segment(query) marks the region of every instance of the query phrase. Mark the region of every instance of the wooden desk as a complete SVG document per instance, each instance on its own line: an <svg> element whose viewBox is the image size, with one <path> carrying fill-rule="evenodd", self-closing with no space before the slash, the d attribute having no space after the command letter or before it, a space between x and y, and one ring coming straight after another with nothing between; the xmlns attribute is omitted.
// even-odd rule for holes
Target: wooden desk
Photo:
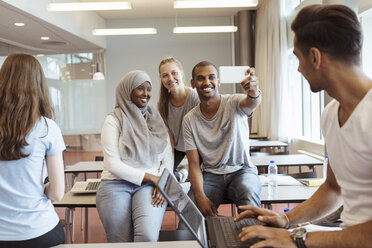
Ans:
<svg viewBox="0 0 372 248"><path fill-rule="evenodd" d="M249 138L252 139L256 139L267 140L267 137L265 136L259 135L256 133L254 134L249 134Z"/></svg>
<svg viewBox="0 0 372 248"><path fill-rule="evenodd" d="M74 185L75 180L76 176L80 173L84 173L95 172L95 173L104 171L103 170L103 162L101 161L82 161L70 166L66 166L65 170L63 171L66 173L72 173L72 181L71 185ZM86 180L86 176L84 179Z"/></svg>
<svg viewBox="0 0 372 248"><path fill-rule="evenodd" d="M280 155L258 156L254 156L250 158L253 164L257 166L258 167L268 167L269 164L271 160L275 161L278 167L279 166L309 166L313 167L317 165L323 165L323 161L314 158L304 154L290 154L288 155Z"/></svg>
<svg viewBox="0 0 372 248"><path fill-rule="evenodd" d="M72 192L67 192L64 196L61 201L55 202L53 203L54 207L65 207L65 221L66 229L65 242L68 243L70 220L70 211L73 211L74 208L79 207L85 208L85 219L84 240L86 244L88 241L88 216L89 210L87 210L91 207L96 207L96 195L94 194L84 194L78 195L70 193ZM74 226L73 224L73 228L72 233L74 233ZM74 218L74 214L73 217Z"/></svg>
<svg viewBox="0 0 372 248"><path fill-rule="evenodd" d="M112 248L172 248L176 247L189 248L200 248L200 247L199 243L195 240L191 241L179 241L157 242L149 242L117 243L104 243L98 244L100 243L82 244L66 244L57 246L55 247L62 248L76 248L74 247L81 248L85 247L94 248L101 248L105 247Z"/></svg>
<svg viewBox="0 0 372 248"><path fill-rule="evenodd" d="M77 173L96 172L102 172L103 168L103 162L101 161L82 161L70 166L66 166L65 173Z"/></svg>
<svg viewBox="0 0 372 248"><path fill-rule="evenodd" d="M299 203L304 201L310 198L315 192L319 187L309 187L301 185L291 186L283 186L279 185L275 194L268 194L268 186L262 186L262 191L260 196L261 202L265 208L271 209L271 205L277 203ZM70 223L69 213L71 209L79 207L85 208L85 219L84 240L86 244L88 241L88 212L90 207L96 207L96 195L92 194L78 195L67 192L61 201L53 203L54 207L66 207L66 214L65 218L66 226L69 227ZM69 232L69 228L66 228L66 243L68 242ZM187 190L187 187L184 189Z"/></svg>

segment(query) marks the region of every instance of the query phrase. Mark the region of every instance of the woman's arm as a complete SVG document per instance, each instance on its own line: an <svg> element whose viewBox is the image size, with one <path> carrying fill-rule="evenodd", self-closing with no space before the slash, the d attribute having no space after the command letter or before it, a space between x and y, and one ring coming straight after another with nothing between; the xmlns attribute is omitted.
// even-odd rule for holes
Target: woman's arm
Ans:
<svg viewBox="0 0 372 248"><path fill-rule="evenodd" d="M103 127L101 135L101 141L105 160L104 163L106 167L107 165L107 170L116 176L137 185L141 185L145 175L145 172L139 169L130 166L122 162L120 158L119 145L120 128L117 120L112 116L110 115L106 117Z"/></svg>
<svg viewBox="0 0 372 248"><path fill-rule="evenodd" d="M62 199L64 195L65 188L64 175L64 168L62 152L52 156L47 156L46 159L46 164L49 180L49 181L45 186L45 193L48 198L49 199L53 201L58 201Z"/></svg>

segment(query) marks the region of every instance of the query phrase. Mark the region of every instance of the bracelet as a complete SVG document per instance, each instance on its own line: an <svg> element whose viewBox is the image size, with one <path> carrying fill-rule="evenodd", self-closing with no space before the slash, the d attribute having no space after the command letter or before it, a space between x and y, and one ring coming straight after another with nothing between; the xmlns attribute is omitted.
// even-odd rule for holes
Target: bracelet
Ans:
<svg viewBox="0 0 372 248"><path fill-rule="evenodd" d="M255 97L253 97L248 94L246 95L252 100L256 100L261 96L261 92L262 91L258 90L259 94Z"/></svg>
<svg viewBox="0 0 372 248"><path fill-rule="evenodd" d="M287 226L286 224L285 228L288 229L290 225L290 222L288 217L285 212L284 215L287 221Z"/></svg>

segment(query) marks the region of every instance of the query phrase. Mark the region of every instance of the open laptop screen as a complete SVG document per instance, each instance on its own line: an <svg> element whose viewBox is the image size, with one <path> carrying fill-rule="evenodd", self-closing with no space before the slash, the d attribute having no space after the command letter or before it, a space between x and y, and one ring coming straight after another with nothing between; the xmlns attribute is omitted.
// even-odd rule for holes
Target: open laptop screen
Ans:
<svg viewBox="0 0 372 248"><path fill-rule="evenodd" d="M181 186L173 175L169 173L170 172L165 168L157 186L167 200L169 205L173 208L192 234L199 242L203 247L207 247L207 241L205 224L205 220L203 216L195 205L183 190Z"/></svg>

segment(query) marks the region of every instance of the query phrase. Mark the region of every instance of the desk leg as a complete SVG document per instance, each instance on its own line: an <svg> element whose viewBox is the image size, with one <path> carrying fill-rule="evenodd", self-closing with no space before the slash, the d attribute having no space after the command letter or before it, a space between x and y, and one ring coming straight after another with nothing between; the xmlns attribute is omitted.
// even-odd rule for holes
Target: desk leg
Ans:
<svg viewBox="0 0 372 248"><path fill-rule="evenodd" d="M88 220L89 218L88 219L89 215L88 217L89 212L88 214L89 209L87 206L85 209L85 228L84 232L85 236L84 234L85 243L88 243Z"/></svg>
<svg viewBox="0 0 372 248"><path fill-rule="evenodd" d="M264 203L264 208L267 209L272 210L272 204L270 203L266 203L265 205Z"/></svg>
<svg viewBox="0 0 372 248"><path fill-rule="evenodd" d="M74 239L75 227L75 208L73 208L71 209L72 215L72 226L71 239L71 243L74 243Z"/></svg>
<svg viewBox="0 0 372 248"><path fill-rule="evenodd" d="M79 174L75 173L72 173L71 187L74 185L76 176Z"/></svg>
<svg viewBox="0 0 372 248"><path fill-rule="evenodd" d="M70 228L69 213L70 209L69 208L65 208L65 231L66 229L65 238L65 243L68 244L69 238Z"/></svg>

